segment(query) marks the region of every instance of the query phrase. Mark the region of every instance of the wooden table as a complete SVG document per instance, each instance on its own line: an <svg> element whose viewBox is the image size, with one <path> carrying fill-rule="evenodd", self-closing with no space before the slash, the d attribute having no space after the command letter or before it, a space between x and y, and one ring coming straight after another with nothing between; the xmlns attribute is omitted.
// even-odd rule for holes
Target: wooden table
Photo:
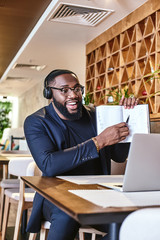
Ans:
<svg viewBox="0 0 160 240"><path fill-rule="evenodd" d="M9 159L7 157L0 155L0 165L4 166L3 167L3 174L2 178L5 179L7 178L8 174L8 165Z"/></svg>
<svg viewBox="0 0 160 240"><path fill-rule="evenodd" d="M109 223L121 223L125 219L127 215L136 210L140 209L140 207L110 207L104 208L96 205L69 192L67 190L80 189L105 189L100 186L95 184L91 185L79 185L60 179L56 178L42 177L36 176L34 177L22 177L22 179L25 183L54 204L73 218L83 225L89 225ZM117 236L110 239L118 239L119 232Z"/></svg>
<svg viewBox="0 0 160 240"><path fill-rule="evenodd" d="M11 157L30 157L31 155L32 154L27 151L17 150L6 151L8 150L3 150L0 152L0 156Z"/></svg>

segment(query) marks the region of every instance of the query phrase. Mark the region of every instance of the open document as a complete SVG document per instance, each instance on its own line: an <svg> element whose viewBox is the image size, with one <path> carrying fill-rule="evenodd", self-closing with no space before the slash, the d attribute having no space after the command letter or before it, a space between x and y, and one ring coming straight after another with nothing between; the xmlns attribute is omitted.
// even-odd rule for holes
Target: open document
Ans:
<svg viewBox="0 0 160 240"><path fill-rule="evenodd" d="M69 190L69 192L78 196L79 197L84 199L92 203L105 208L108 207L127 207L154 206L159 206L160 204L160 191L142 192L138 192L124 193L112 190L93 190L89 189L91 190Z"/></svg>
<svg viewBox="0 0 160 240"><path fill-rule="evenodd" d="M149 111L148 104L141 104L143 105L138 105L136 106L132 109L125 109L124 106L114 105L101 105L96 107L96 111L97 129L97 134L99 134L106 128L119 123L128 121L127 122L129 129L130 133L129 136L122 142L131 142L132 140L132 136L136 133L150 133L150 124Z"/></svg>
<svg viewBox="0 0 160 240"><path fill-rule="evenodd" d="M78 175L74 176L57 176L57 178L58 178L77 184L84 184L82 185L91 184L98 184L106 182L108 183L119 182L123 182L123 175Z"/></svg>

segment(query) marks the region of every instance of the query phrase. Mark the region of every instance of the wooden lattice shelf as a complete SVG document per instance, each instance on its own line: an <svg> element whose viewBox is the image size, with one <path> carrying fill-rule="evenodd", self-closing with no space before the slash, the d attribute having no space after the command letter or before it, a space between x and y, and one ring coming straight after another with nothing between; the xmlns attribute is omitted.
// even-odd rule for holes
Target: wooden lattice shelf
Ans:
<svg viewBox="0 0 160 240"><path fill-rule="evenodd" d="M156 117L160 118L160 93L157 91L160 91L160 74L156 73L156 78L149 78L156 70L160 69L160 10L158 10L153 13L116 36L96 48L94 48L86 55L86 91L90 93L96 105L107 104L108 99L107 95L115 89L123 91L127 86L129 94L133 94L139 98L142 103L148 101L151 117Z"/></svg>

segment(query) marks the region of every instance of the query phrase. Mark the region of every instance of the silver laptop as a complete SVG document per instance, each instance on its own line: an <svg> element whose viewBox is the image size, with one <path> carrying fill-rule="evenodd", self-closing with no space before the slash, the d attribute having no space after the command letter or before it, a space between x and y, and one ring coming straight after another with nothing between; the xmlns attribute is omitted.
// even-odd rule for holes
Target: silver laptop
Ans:
<svg viewBox="0 0 160 240"><path fill-rule="evenodd" d="M100 185L111 188L117 190L126 192L141 191L153 191L160 190L160 134L134 134L132 142L130 148L128 157L127 164L124 177L123 182L115 183L100 183Z"/></svg>

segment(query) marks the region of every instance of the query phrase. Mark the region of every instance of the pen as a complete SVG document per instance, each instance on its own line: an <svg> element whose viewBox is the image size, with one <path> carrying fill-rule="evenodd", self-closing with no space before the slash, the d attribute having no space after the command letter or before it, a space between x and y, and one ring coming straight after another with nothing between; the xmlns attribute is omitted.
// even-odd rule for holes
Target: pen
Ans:
<svg viewBox="0 0 160 240"><path fill-rule="evenodd" d="M129 122L130 114L127 118L126 123L128 123Z"/></svg>

